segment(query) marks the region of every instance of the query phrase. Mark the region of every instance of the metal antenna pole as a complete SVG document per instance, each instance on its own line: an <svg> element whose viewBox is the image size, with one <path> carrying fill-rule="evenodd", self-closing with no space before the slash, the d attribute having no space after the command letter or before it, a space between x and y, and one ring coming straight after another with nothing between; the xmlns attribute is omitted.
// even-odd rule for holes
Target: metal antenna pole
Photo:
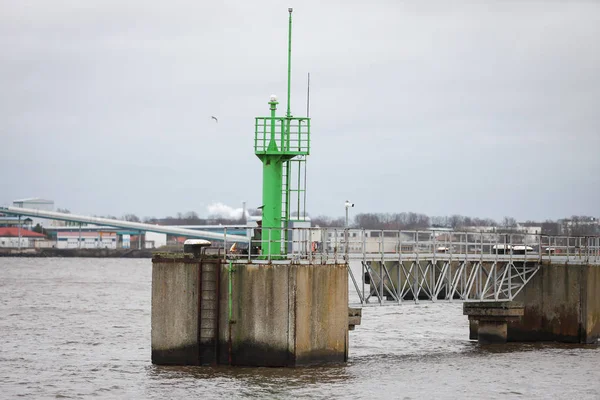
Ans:
<svg viewBox="0 0 600 400"><path fill-rule="evenodd" d="M309 114L310 106L310 72L308 73L307 86L307 118L311 117L310 116Z"/></svg>
<svg viewBox="0 0 600 400"><path fill-rule="evenodd" d="M286 116L291 118L291 113L290 109L291 105L290 103L291 89L291 59L292 23L292 16L293 8L288 8L289 14L288 40L288 66L287 89L287 112Z"/></svg>

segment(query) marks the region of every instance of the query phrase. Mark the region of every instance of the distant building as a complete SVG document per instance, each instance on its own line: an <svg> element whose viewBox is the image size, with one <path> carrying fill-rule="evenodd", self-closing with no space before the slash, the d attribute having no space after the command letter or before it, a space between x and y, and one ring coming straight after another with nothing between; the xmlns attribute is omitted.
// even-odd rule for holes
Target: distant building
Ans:
<svg viewBox="0 0 600 400"><path fill-rule="evenodd" d="M523 233L531 235L537 235L542 234L542 228L541 224L536 224L518 223L517 226L517 230L519 233Z"/></svg>
<svg viewBox="0 0 600 400"><path fill-rule="evenodd" d="M346 239L346 232L343 228L332 231L328 231L326 240L325 249L330 252L341 251L345 248L345 241L348 240L348 252L353 253L361 253L363 250L368 253L381 252L386 253L402 251L403 252L411 252L415 250L416 243L414 234L405 232L395 231L369 230L350 230ZM320 241L320 230L313 232L318 235L316 238L313 233L313 240ZM316 247L321 248L321 242Z"/></svg>
<svg viewBox="0 0 600 400"><path fill-rule="evenodd" d="M9 248L22 248L35 247L35 241L45 240L45 235L25 229L20 229L20 233L18 227L0 227L0 247Z"/></svg>
<svg viewBox="0 0 600 400"><path fill-rule="evenodd" d="M600 234L600 222L598 218L592 217L575 217L567 219L562 219L558 221L559 227L559 233L562 235L582 236L587 235L591 236Z"/></svg>
<svg viewBox="0 0 600 400"><path fill-rule="evenodd" d="M145 238L144 242L145 244L145 248L159 248L166 245L167 243L167 234L161 233L150 232L146 232L145 234Z"/></svg>
<svg viewBox="0 0 600 400"><path fill-rule="evenodd" d="M54 211L54 201L38 198L24 198L26 199L14 200L12 205L15 207L31 209L46 211ZM40 226L45 227L51 225L51 220L40 218L31 217L32 222L31 223L34 227L39 224Z"/></svg>
<svg viewBox="0 0 600 400"><path fill-rule="evenodd" d="M0 215L0 227L18 227L19 225L23 228L31 230L32 226L31 225L33 221L30 217L23 217L21 218L13 216L8 216Z"/></svg>
<svg viewBox="0 0 600 400"><path fill-rule="evenodd" d="M66 249L73 249L80 248L87 249L94 248L117 249L117 232L95 231L84 231L80 232L66 231L56 231L56 238L57 248Z"/></svg>

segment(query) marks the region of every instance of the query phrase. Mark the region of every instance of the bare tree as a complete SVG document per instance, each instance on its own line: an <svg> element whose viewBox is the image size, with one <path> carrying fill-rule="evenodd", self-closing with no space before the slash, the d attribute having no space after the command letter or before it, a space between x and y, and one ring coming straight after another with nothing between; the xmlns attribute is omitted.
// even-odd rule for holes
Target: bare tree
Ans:
<svg viewBox="0 0 600 400"><path fill-rule="evenodd" d="M185 219L191 220L195 220L199 219L199 217L197 213L193 211L189 211L185 213L184 218Z"/></svg>
<svg viewBox="0 0 600 400"><path fill-rule="evenodd" d="M501 227L508 229L509 228L513 228L517 226L517 224L515 218L511 217L505 216L502 221Z"/></svg>
<svg viewBox="0 0 600 400"><path fill-rule="evenodd" d="M131 222L141 222L140 218L138 217L134 214L125 214L122 218L123 220Z"/></svg>
<svg viewBox="0 0 600 400"><path fill-rule="evenodd" d="M560 231L560 224L554 221L550 220L547 220L541 224L541 233L544 235L559 235Z"/></svg>
<svg viewBox="0 0 600 400"><path fill-rule="evenodd" d="M316 226L321 227L343 227L345 223L345 218L342 218L342 217L334 219L330 217L326 216L318 216L311 219L312 225L316 227Z"/></svg>
<svg viewBox="0 0 600 400"><path fill-rule="evenodd" d="M451 228L455 229L459 229L465 226L464 221L464 217L460 215L455 214L448 218L448 221Z"/></svg>

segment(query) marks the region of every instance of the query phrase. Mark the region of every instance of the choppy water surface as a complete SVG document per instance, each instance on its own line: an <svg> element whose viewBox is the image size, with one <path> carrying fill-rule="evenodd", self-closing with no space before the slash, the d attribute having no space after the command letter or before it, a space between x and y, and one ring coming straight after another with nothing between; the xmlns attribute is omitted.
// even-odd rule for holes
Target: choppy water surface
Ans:
<svg viewBox="0 0 600 400"><path fill-rule="evenodd" d="M157 399L186 397L221 398L259 397L264 398L382 398L411 399L434 398L600 398L600 349L592 346L540 345L507 345L483 349L468 340L468 325L460 304L430 304L367 308L363 312L362 325L350 334L350 360L346 366L288 369L270 368L249 368L161 367L150 364L150 314L151 260L81 259L32 259L0 258L0 398L85 398L89 397Z"/></svg>

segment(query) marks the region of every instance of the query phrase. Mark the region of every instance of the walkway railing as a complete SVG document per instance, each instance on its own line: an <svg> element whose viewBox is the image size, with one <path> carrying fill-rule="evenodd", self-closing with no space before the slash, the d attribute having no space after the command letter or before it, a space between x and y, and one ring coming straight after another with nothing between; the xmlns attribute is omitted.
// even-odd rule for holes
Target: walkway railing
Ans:
<svg viewBox="0 0 600 400"><path fill-rule="evenodd" d="M263 256L260 249L275 241L270 239L280 235L273 235L274 229L263 229L250 232L249 243L239 243L239 236L228 235L225 228L224 242L218 244L224 257L233 260L257 262L267 262L344 263L352 260L369 261L383 261L390 260L407 261L421 258L485 260L573 262L579 263L600 264L600 237L596 236L581 237L555 236L521 233L425 231L405 231L327 228L299 228L287 229L280 242L283 250L281 256Z"/></svg>

